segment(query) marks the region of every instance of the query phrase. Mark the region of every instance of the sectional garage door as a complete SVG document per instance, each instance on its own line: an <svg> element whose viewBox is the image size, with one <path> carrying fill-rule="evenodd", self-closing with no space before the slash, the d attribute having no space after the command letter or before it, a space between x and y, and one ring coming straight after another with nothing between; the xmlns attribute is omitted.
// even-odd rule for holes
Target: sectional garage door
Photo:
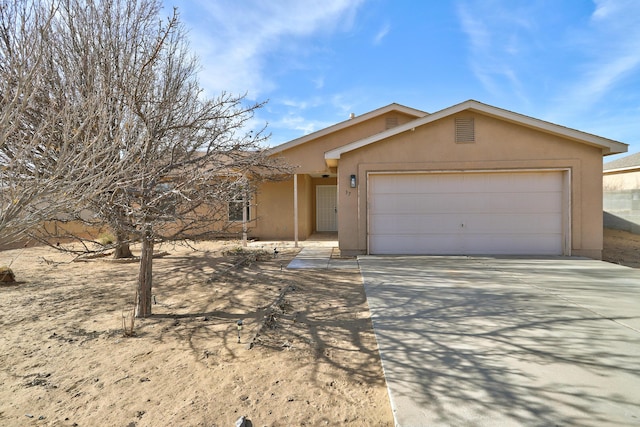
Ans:
<svg viewBox="0 0 640 427"><path fill-rule="evenodd" d="M560 171L518 172L424 173L370 174L368 178L368 234L369 254L492 254L531 255L563 255L563 206L567 204L563 194L564 172Z"/></svg>

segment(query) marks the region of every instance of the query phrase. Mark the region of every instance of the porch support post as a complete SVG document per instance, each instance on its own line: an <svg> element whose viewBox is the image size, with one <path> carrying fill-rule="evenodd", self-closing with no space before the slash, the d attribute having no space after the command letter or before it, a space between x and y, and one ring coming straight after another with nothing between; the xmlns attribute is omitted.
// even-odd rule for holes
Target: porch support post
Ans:
<svg viewBox="0 0 640 427"><path fill-rule="evenodd" d="M295 246L297 249L298 245L298 237L299 239L298 232L298 193L297 174L294 174L294 236Z"/></svg>

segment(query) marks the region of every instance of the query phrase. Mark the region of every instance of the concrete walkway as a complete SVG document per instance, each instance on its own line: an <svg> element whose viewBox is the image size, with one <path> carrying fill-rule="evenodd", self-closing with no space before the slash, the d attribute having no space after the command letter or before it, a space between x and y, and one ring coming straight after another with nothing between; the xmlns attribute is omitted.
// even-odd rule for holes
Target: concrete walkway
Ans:
<svg viewBox="0 0 640 427"><path fill-rule="evenodd" d="M640 426L640 271L594 260L567 258L545 259L472 257L394 257L362 256L359 262L397 426Z"/></svg>
<svg viewBox="0 0 640 427"><path fill-rule="evenodd" d="M311 244L311 246L304 247L292 261L288 264L287 268L292 269L359 269L359 267L357 259L346 259L332 258L332 255L337 244L337 241L335 246L318 246Z"/></svg>

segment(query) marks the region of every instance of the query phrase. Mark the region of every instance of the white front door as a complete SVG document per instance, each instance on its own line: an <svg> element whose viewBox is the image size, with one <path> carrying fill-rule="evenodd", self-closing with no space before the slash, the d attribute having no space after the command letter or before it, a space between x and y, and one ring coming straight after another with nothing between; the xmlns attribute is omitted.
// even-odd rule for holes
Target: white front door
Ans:
<svg viewBox="0 0 640 427"><path fill-rule="evenodd" d="M321 232L337 232L337 185L318 185L316 188L316 231Z"/></svg>

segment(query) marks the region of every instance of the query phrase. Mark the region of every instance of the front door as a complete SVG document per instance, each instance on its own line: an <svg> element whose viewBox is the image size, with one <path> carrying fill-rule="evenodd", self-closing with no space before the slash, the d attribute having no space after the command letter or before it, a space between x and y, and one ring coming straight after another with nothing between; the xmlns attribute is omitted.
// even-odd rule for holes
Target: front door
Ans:
<svg viewBox="0 0 640 427"><path fill-rule="evenodd" d="M337 185L318 185L316 188L316 231L321 232L337 232Z"/></svg>

